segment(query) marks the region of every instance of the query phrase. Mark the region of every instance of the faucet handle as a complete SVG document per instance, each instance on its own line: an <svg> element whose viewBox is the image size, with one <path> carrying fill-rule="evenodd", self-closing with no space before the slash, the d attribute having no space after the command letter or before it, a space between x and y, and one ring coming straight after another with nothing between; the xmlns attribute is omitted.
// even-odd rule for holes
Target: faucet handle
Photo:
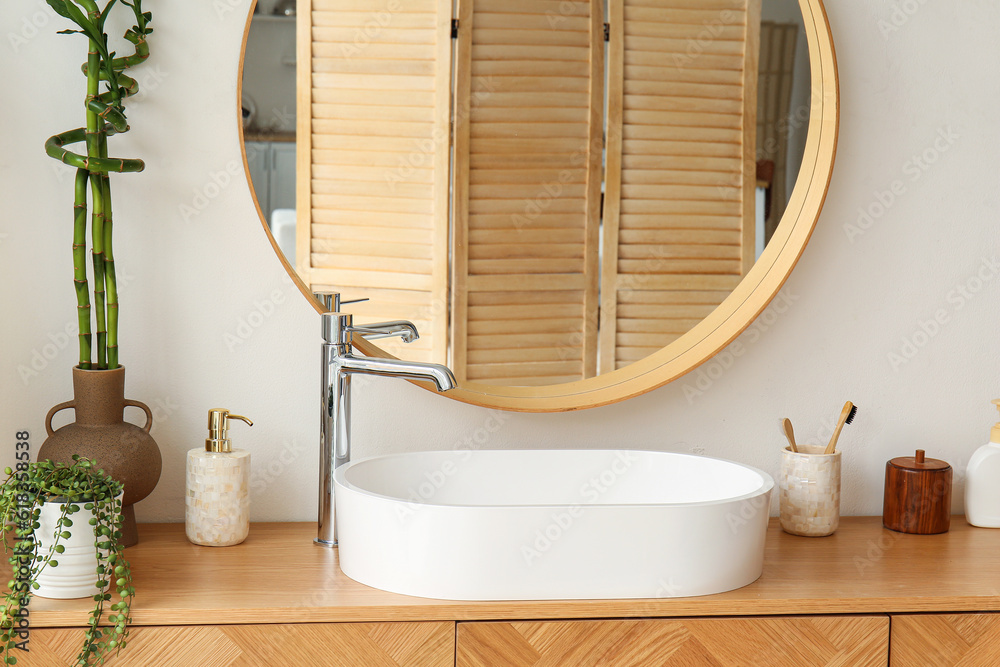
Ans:
<svg viewBox="0 0 1000 667"><path fill-rule="evenodd" d="M340 305L364 302L370 300L367 297L363 298L348 300L342 300L339 292L316 291L314 296L323 308L328 312L340 312Z"/></svg>
<svg viewBox="0 0 1000 667"><path fill-rule="evenodd" d="M329 344L338 344L342 345L351 343L351 334L353 327L353 314L346 313L334 312L326 312L321 315L321 330L324 341Z"/></svg>

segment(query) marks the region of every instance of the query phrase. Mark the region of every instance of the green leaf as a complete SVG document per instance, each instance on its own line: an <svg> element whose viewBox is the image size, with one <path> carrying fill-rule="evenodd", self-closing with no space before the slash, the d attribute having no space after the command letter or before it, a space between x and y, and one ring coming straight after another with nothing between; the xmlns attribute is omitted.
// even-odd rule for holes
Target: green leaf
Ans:
<svg viewBox="0 0 1000 667"><path fill-rule="evenodd" d="M104 9L101 13L100 21L99 24L102 30L107 17L117 0L110 0Z"/></svg>
<svg viewBox="0 0 1000 667"><path fill-rule="evenodd" d="M46 0L48 5L58 14L66 18L72 19L66 7L68 0Z"/></svg>
<svg viewBox="0 0 1000 667"><path fill-rule="evenodd" d="M78 25L89 38L96 47L99 53L107 60L108 54L106 37L90 19L84 14L82 10L73 3L67 1L62 4L66 9L68 13L68 18Z"/></svg>

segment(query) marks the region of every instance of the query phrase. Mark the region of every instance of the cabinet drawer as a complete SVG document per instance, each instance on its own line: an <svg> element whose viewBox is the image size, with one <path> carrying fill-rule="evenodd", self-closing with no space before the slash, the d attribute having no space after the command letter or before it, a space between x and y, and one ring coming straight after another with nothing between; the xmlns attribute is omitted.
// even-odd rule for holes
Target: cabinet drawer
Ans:
<svg viewBox="0 0 1000 667"><path fill-rule="evenodd" d="M858 667L884 666L888 663L889 616L855 616L851 617L800 617L532 622L465 622L458 625L457 667L525 667L537 665L572 665L576 667L611 665L618 667L674 666L823 667L830 665Z"/></svg>
<svg viewBox="0 0 1000 667"><path fill-rule="evenodd" d="M972 667L984 666L989 667L1000 664L1000 614L988 613L893 615L891 623L891 667L910 667L917 665L924 667L949 667L959 665Z"/></svg>
<svg viewBox="0 0 1000 667"><path fill-rule="evenodd" d="M447 667L454 664L454 622L434 623L368 623L241 625L217 626L139 627L132 629L129 647L118 657L111 656L105 664L110 667L268 667L280 665L318 665L342 667L372 666ZM83 628L35 629L30 631L28 653L17 651L18 667L54 667L72 665L83 640Z"/></svg>

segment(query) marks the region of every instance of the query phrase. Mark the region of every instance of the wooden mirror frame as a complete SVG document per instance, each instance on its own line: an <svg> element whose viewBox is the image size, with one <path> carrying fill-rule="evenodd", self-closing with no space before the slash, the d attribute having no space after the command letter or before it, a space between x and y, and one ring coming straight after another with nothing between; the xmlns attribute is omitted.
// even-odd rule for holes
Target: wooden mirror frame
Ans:
<svg viewBox="0 0 1000 667"><path fill-rule="evenodd" d="M499 386L465 383L443 395L449 398L483 407L526 412L550 412L576 410L607 405L646 393L681 377L714 357L754 321L780 290L806 247L823 206L834 166L839 130L839 84L835 50L829 23L822 0L799 0L809 50L812 100L806 144L799 174L780 224L759 259L733 292L705 319L675 341L650 356L622 368L584 380L538 387ZM311 114L297 114L297 201L309 204ZM281 263L297 287L319 313L320 306L279 249L263 215L250 179L242 123L237 122L245 172L262 226ZM308 19L311 12L311 0L298 0L297 51L299 62L311 62L311 38ZM310 109L310 68L299 65L297 75L298 109ZM255 0L252 1L244 32L237 90L237 110L241 105L244 57ZM355 346L367 356L392 357L373 343L361 340Z"/></svg>

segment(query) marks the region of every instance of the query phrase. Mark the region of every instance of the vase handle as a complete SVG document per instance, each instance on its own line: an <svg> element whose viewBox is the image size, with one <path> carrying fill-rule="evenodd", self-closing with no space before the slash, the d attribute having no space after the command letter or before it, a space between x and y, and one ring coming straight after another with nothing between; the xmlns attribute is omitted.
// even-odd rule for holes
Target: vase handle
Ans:
<svg viewBox="0 0 1000 667"><path fill-rule="evenodd" d="M127 398L124 403L126 407L132 406L134 407L138 407L144 411L147 419L146 424L142 427L145 433L149 434L153 421L153 417L150 408L145 403Z"/></svg>
<svg viewBox="0 0 1000 667"><path fill-rule="evenodd" d="M48 437L54 435L54 432L51 425L52 419L56 413L64 409L75 407L75 400L64 402L53 407L46 416L45 421L45 426Z"/></svg>

